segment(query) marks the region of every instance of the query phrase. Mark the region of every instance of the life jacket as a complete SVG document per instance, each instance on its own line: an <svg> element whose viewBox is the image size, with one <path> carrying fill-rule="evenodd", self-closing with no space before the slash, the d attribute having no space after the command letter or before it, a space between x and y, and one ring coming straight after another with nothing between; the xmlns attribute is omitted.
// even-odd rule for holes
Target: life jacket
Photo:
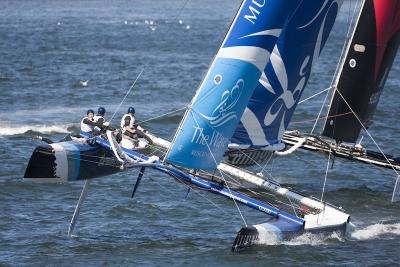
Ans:
<svg viewBox="0 0 400 267"><path fill-rule="evenodd" d="M97 114L97 115L94 116L94 122L99 122L104 123L105 121L104 117L102 116ZM96 127L95 125L94 130L98 131L102 131L101 130L97 125Z"/></svg>
<svg viewBox="0 0 400 267"><path fill-rule="evenodd" d="M122 133L125 134L126 130L125 127L127 126L132 129L134 128L135 118L135 117L129 114L125 114L122 118L120 124Z"/></svg>
<svg viewBox="0 0 400 267"><path fill-rule="evenodd" d="M86 132L86 133L90 132L94 132L93 131L95 127L91 125L89 125L85 123L84 122L85 118L86 119L90 120L89 119L88 117L84 117L81 121L80 127L82 132Z"/></svg>

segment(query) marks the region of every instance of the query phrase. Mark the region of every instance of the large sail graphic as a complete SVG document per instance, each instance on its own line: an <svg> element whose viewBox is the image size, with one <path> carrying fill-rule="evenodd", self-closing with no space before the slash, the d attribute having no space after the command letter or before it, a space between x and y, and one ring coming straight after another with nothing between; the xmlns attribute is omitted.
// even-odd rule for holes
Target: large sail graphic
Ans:
<svg viewBox="0 0 400 267"><path fill-rule="evenodd" d="M287 128L290 120L310 76L312 67L318 58L332 28L342 1L326 0L314 0L312 1L303 1L283 31L274 49L269 62L266 67L236 130L232 139L232 143L244 147L263 147L279 143L284 132Z"/></svg>
<svg viewBox="0 0 400 267"><path fill-rule="evenodd" d="M168 162L191 168L210 170L215 169L222 158L224 151L226 150L235 129L265 67L284 25L288 22L290 16L299 5L300 0L282 0L278 1L256 0L245 0L242 4L208 72L191 103L174 138L173 144L166 158Z"/></svg>
<svg viewBox="0 0 400 267"><path fill-rule="evenodd" d="M328 114L328 118L323 130L323 135L334 139L338 141L355 142L359 136L362 126L358 120L360 119L365 127L369 127L372 123L372 119L387 77L395 57L400 41L400 0L394 0L386 1L378 0L366 0L362 7L359 18L354 30L353 37L346 53L345 60L336 84L337 89L333 95ZM359 119L352 114L353 110Z"/></svg>

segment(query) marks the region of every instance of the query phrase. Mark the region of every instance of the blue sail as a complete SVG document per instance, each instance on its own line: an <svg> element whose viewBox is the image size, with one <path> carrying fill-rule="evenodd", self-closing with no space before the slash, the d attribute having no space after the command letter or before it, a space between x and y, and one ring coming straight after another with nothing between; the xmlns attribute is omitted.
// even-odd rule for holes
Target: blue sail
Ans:
<svg viewBox="0 0 400 267"><path fill-rule="evenodd" d="M287 129L289 122L310 76L312 67L318 58L332 28L342 1L326 0L314 0L310 1L303 1L293 15L290 21L283 30L273 51L271 57L243 114L231 141L243 148L248 147L265 147L280 143L283 133Z"/></svg>
<svg viewBox="0 0 400 267"><path fill-rule="evenodd" d="M281 0L277 1L257 0L244 0L226 36L224 41L188 109L175 136L171 147L166 158L168 162L191 168L209 170L215 169L221 160L235 129L265 67L284 26L290 16L298 6L301 0Z"/></svg>

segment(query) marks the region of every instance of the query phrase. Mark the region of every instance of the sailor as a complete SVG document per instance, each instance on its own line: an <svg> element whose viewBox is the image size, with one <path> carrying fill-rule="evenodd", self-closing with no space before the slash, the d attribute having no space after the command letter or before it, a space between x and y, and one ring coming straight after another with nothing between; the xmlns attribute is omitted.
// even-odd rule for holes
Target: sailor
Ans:
<svg viewBox="0 0 400 267"><path fill-rule="evenodd" d="M97 124L94 120L94 112L92 109L88 109L90 110L87 110L87 116L82 119L81 122L81 131L87 133L91 133L94 131L94 127L98 125Z"/></svg>
<svg viewBox="0 0 400 267"><path fill-rule="evenodd" d="M130 137L133 138L137 139L137 137L135 123L136 120L134 116L135 112L135 111L134 107L129 107L127 112L128 113L124 115L121 120L121 130L122 134Z"/></svg>
<svg viewBox="0 0 400 267"><path fill-rule="evenodd" d="M131 139L134 143L136 147L138 143L138 138L144 138L148 141L149 145L153 143L151 139L145 134L146 130L145 130L136 123L135 112L135 111L134 107L129 107L126 114L122 117L120 127L121 125L122 138L129 139Z"/></svg>
<svg viewBox="0 0 400 267"><path fill-rule="evenodd" d="M94 128L95 131L97 132L101 132L105 127L109 126L109 122L106 122L104 117L106 112L106 109L103 107L99 107L98 110L97 115L94 116L94 122L98 123L97 124Z"/></svg>
<svg viewBox="0 0 400 267"><path fill-rule="evenodd" d="M106 111L104 107L99 107L97 113L98 114L94 116L94 121L102 123L105 121L105 118L104 118Z"/></svg>

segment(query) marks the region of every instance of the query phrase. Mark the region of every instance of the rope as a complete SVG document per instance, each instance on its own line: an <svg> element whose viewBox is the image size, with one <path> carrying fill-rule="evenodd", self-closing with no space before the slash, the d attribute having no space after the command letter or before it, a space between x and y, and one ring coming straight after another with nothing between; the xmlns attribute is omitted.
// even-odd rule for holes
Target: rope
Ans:
<svg viewBox="0 0 400 267"><path fill-rule="evenodd" d="M353 113L351 112L345 112L347 113L337 114L338 115L325 116L317 118L317 120L319 120L332 118L348 115ZM296 121L290 123L292 124L300 124L308 122L311 122L315 120L316 119L311 119L309 120Z"/></svg>
<svg viewBox="0 0 400 267"><path fill-rule="evenodd" d="M67 158L68 158L81 161L84 162L92 163L95 164L99 164L99 162L98 161L94 161L82 159L77 157L71 156L67 156ZM105 163L101 163L101 165L111 166L112 167L119 168L120 166L120 165Z"/></svg>
<svg viewBox="0 0 400 267"><path fill-rule="evenodd" d="M123 99L120 103L109 121L110 122L111 122L116 114L127 97L132 89L135 85L137 81L144 71L144 68L142 68L140 72L131 86L125 95Z"/></svg>
<svg viewBox="0 0 400 267"><path fill-rule="evenodd" d="M335 90L340 96L346 104L353 114L360 124L364 130L368 135L380 152L385 159L391 167L398 177L400 175L393 165L387 157L386 155L380 147L367 129L362 122L358 116L351 107L343 96L339 90Z"/></svg>
<svg viewBox="0 0 400 267"><path fill-rule="evenodd" d="M118 111L122 104L125 100L126 98L129 94L131 90L145 69L146 65L145 67L143 67L141 71L130 88L129 89L124 98L119 105L109 121L110 123ZM173 18L174 21L179 15L180 15L182 11L186 6L187 4L190 0L185 0L185 1L182 6L178 11L176 14ZM166 35L167 37L170 30L171 30L171 26L169 26L163 35L165 37Z"/></svg>
<svg viewBox="0 0 400 267"><path fill-rule="evenodd" d="M277 199L276 195L264 191L258 192L253 190L249 188L245 188L243 189L254 195L265 198L269 197L273 197L275 199L271 200L279 204L287 206L292 208L296 216L297 216L297 214L295 210L302 210L292 202L289 196L286 196L286 197L289 201L289 203L284 202ZM262 200L264 201L268 204L279 209L281 208L276 205L276 204L266 200ZM232 176L226 173L225 173L229 178L235 181L236 181ZM252 196L243 192L240 192L247 196L252 197L254 196ZM242 185L240 182L239 185Z"/></svg>
<svg viewBox="0 0 400 267"><path fill-rule="evenodd" d="M317 96L323 93L324 92L328 91L332 89L332 87L329 87L311 96L306 98L306 99L299 101L298 104L300 104Z"/></svg>
<svg viewBox="0 0 400 267"><path fill-rule="evenodd" d="M203 194L200 193L200 191L194 190L192 191L194 192L218 209L222 211L227 215L229 216L231 215L227 212L217 204L216 203L212 201ZM175 196L177 195L175 194L155 180L156 179L150 178L151 181L155 183L159 186L164 190L170 193ZM178 181L189 189L192 189L192 187L183 182L179 177L175 176L173 177L178 180L180 180Z"/></svg>
<svg viewBox="0 0 400 267"><path fill-rule="evenodd" d="M274 153L271 153L270 157L269 158L264 165L260 171L262 173L264 173L264 171L267 166L271 160L272 158L273 160ZM271 173L266 172L268 173L266 174L269 174L272 179L275 180L273 176L272 175L273 161L271 164Z"/></svg>
<svg viewBox="0 0 400 267"><path fill-rule="evenodd" d="M323 186L322 191L321 197L320 201L323 202L323 198L325 190L326 184L329 168L330 161L331 155L331 150L330 148L329 152L327 164L325 174Z"/></svg>
<svg viewBox="0 0 400 267"><path fill-rule="evenodd" d="M343 57L348 46L351 42L350 43L351 26L353 23L356 13L356 8L354 8L353 14L350 19L351 6L352 2L351 0L350 3L348 13L348 21L347 19L348 25L348 30L346 36L346 40L343 45L342 51L340 57L343 60L336 67L335 72L332 79L330 88L334 90L335 90L336 86L335 83L338 76L339 70L344 63L344 59ZM311 131L310 134L314 134L313 133L319 120L330 93L328 92L325 97L322 105L319 112ZM326 124L327 119L327 117L325 122ZM332 95L332 100L333 98L333 93Z"/></svg>
<svg viewBox="0 0 400 267"><path fill-rule="evenodd" d="M200 131L200 133L205 141L207 147L209 151L212 158L216 165L218 165L218 163L215 158L209 145L202 131ZM232 197L232 199L246 227L247 227L247 223L235 199L235 198ZM225 179L222 171L218 170L221 175L221 177L224 181L227 188L230 194L232 195L232 193L230 187L229 187L227 182L226 179ZM193 115L192 112L196 112L190 107L189 108L189 112L197 126L198 127L200 127L197 121Z"/></svg>
<svg viewBox="0 0 400 267"><path fill-rule="evenodd" d="M187 107L186 105L185 107L178 109L174 110L170 112L165 113L158 116L152 117L148 119L141 121L138 122L142 124L144 123L164 117L168 115L173 114L186 109Z"/></svg>
<svg viewBox="0 0 400 267"><path fill-rule="evenodd" d="M395 202L399 200L396 195L397 194L395 193L400 194L400 184L399 185L400 180L400 176L397 176L396 182L394 188L392 195L392 202ZM398 190L399 192L397 192Z"/></svg>
<svg viewBox="0 0 400 267"><path fill-rule="evenodd" d="M329 91L325 96L323 103L319 111L317 118L316 117L315 122L310 133L310 134L314 134L313 133L319 120L326 102L329 94Z"/></svg>
<svg viewBox="0 0 400 267"><path fill-rule="evenodd" d="M275 151L275 154L281 156L283 156L291 154L295 151L306 142L307 139L305 138L301 138L297 143L287 150L285 151Z"/></svg>

